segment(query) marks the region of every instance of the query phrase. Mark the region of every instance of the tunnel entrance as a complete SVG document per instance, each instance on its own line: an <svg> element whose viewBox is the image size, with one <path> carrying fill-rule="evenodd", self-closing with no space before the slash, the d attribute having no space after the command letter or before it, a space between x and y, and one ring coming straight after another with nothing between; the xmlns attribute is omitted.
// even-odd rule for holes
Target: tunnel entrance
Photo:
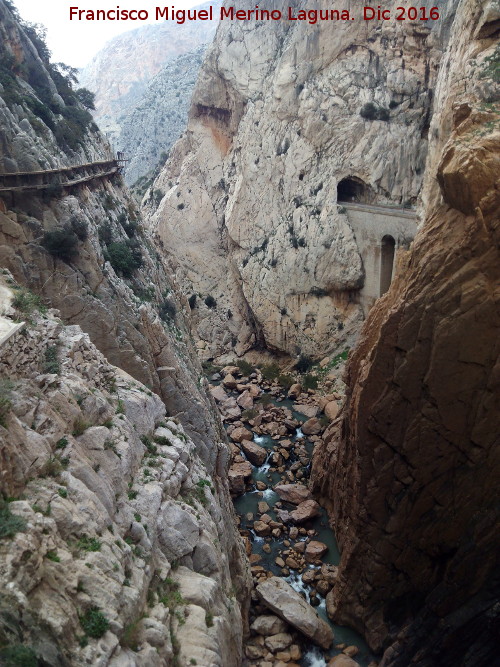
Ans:
<svg viewBox="0 0 500 667"><path fill-rule="evenodd" d="M387 235L382 238L381 247L381 260L380 283L380 297L387 292L390 286L392 279L395 250L395 240L391 235Z"/></svg>
<svg viewBox="0 0 500 667"><path fill-rule="evenodd" d="M337 186L337 202L346 202L369 203L372 198L371 195L371 188L359 178L355 177L349 177L341 180Z"/></svg>

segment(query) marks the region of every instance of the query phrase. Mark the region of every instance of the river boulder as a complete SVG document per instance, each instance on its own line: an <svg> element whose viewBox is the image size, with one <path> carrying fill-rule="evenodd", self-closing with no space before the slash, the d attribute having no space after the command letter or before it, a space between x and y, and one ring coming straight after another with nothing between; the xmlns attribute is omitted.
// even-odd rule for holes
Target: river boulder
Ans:
<svg viewBox="0 0 500 667"><path fill-rule="evenodd" d="M323 428L320 422L316 417L312 417L302 424L302 432L306 435L315 435L320 433L323 429Z"/></svg>
<svg viewBox="0 0 500 667"><path fill-rule="evenodd" d="M322 542L313 540L307 544L305 550L305 558L308 563L312 563L322 558L322 557L328 550L328 546Z"/></svg>
<svg viewBox="0 0 500 667"><path fill-rule="evenodd" d="M341 654L332 658L328 663L328 667L360 667L359 663L355 661L346 655Z"/></svg>
<svg viewBox="0 0 500 667"><path fill-rule="evenodd" d="M267 636L285 632L287 628L287 624L280 618L274 615L262 615L257 617L251 626L251 629L259 635Z"/></svg>
<svg viewBox="0 0 500 667"><path fill-rule="evenodd" d="M271 577L256 586L257 594L264 604L280 617L323 649L328 649L332 644L334 636L330 627L302 597L285 581L278 577Z"/></svg>
<svg viewBox="0 0 500 667"><path fill-rule="evenodd" d="M254 442L250 440L243 440L240 445L242 450L245 454L250 462L257 466L261 466L266 460L268 453L266 449L260 446Z"/></svg>
<svg viewBox="0 0 500 667"><path fill-rule="evenodd" d="M240 443L244 440L252 440L252 432L247 429L243 427L237 427L231 432L230 437L234 442Z"/></svg>
<svg viewBox="0 0 500 667"><path fill-rule="evenodd" d="M301 484L280 484L275 486L273 490L277 493L282 500L297 505L311 498L311 494L308 488Z"/></svg>
<svg viewBox="0 0 500 667"><path fill-rule="evenodd" d="M289 519L294 523L303 523L319 515L320 513L320 506L316 501L312 500L307 500L299 504L296 509L289 513Z"/></svg>
<svg viewBox="0 0 500 667"><path fill-rule="evenodd" d="M232 464L228 471L228 478L230 491L234 495L241 495L245 490L245 482L246 478L250 477L252 472L252 465L246 461Z"/></svg>

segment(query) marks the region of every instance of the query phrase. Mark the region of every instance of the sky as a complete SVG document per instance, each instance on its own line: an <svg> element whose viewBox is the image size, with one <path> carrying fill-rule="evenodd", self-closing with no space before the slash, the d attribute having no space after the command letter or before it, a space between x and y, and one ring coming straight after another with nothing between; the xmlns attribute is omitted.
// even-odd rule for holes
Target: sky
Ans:
<svg viewBox="0 0 500 667"><path fill-rule="evenodd" d="M46 2L40 0L13 0L22 18L30 22L43 24L47 29L47 44L52 53L52 61L62 62L73 67L84 67L107 41L116 35L136 28L147 23L155 23L155 6L173 6L177 9L186 9L201 4L204 0L177 0L173 2L159 2L152 0L52 0ZM81 9L129 9L146 9L151 17L149 21L93 21L93 22L69 20L69 7L77 7Z"/></svg>

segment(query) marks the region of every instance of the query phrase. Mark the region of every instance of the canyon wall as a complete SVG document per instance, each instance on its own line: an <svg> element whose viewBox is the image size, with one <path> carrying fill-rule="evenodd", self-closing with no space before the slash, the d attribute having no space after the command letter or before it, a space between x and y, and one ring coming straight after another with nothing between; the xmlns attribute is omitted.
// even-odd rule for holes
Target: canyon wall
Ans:
<svg viewBox="0 0 500 667"><path fill-rule="evenodd" d="M28 325L0 348L0 457L2 474L0 484L0 663L9 664L149 666L200 664L240 664L244 620L237 597L245 598L248 583L240 541L232 529L234 518L225 475L210 474L178 420L169 417L160 398L123 371L109 364L78 326L63 326L52 311L43 315L32 313Z"/></svg>
<svg viewBox="0 0 500 667"><path fill-rule="evenodd" d="M153 179L152 171L160 162L164 163L170 149L185 130L191 97L206 48L204 44L188 53L179 56L164 66L162 70L149 82L138 103L128 112L120 116L120 133L113 142L117 150L125 151L129 160L125 171L124 178L127 184L133 184L142 179L137 185L144 193L146 181Z"/></svg>
<svg viewBox="0 0 500 667"><path fill-rule="evenodd" d="M192 660L228 663L240 654L249 591L246 563L227 486L228 449L222 427L206 386L187 323L188 303L162 260L119 174L68 187L55 180L41 190L4 190L0 194L0 266L14 297L6 315L28 325L2 347L0 392L1 522L0 561L1 579L0 648L17 651L26 644L47 664L162 664L175 656L186 666ZM43 170L109 159L110 150L63 71L51 65L41 37L21 24L9 5L0 0L0 173Z"/></svg>
<svg viewBox="0 0 500 667"><path fill-rule="evenodd" d="M315 453L313 484L329 505L342 555L332 603L337 621L359 629L376 651L384 651L380 667L485 666L495 663L499 584L496 545L499 519L495 487L500 472L498 367L500 315L499 294L500 127L498 69L499 3L476 0L463 0L458 4L449 45L440 65L421 213L423 224L409 252L400 261L399 272L388 293L373 307L346 370L348 393L344 409Z"/></svg>
<svg viewBox="0 0 500 667"><path fill-rule="evenodd" d="M110 362L122 368L161 395L171 414L179 414L210 467L214 466L216 457L212 444L223 436L204 384L202 374L184 317L190 309L146 232L142 219L120 177L98 179L64 191L56 184L42 191L4 192L0 201L0 262L11 272L18 283L36 292L51 306L59 309L66 324L79 324ZM0 96L0 139L2 147L2 172L47 169L109 159L110 149L87 112L79 104L67 82L38 51L5 5L0 2L2 62L2 88ZM64 230L75 244L69 257L63 259L49 252L44 245L47 234ZM158 373L160 367L175 369Z"/></svg>
<svg viewBox="0 0 500 667"><path fill-rule="evenodd" d="M203 65L193 98L187 133L173 149L172 156L143 203L180 279L186 295L192 295L192 316L204 355L208 358L229 351L241 354L254 344L295 355L301 352L318 356L354 339L362 318L358 295L364 281L364 268L345 209L337 206L337 183L350 176L367 202L401 206L414 203L421 188L434 84L453 9L452 2L438 2L442 18L436 22L407 21L363 22L319 21L315 26L303 21L222 22ZM360 17L359 2L349 1L344 6ZM295 14L310 4L300 0L290 4ZM275 0L266 8L287 11L284 3ZM326 9L328 2L317 2L317 8Z"/></svg>

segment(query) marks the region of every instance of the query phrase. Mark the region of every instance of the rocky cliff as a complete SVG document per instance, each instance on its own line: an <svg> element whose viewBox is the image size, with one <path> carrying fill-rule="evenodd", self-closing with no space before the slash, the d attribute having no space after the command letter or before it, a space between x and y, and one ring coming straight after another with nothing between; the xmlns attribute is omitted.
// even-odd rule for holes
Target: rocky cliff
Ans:
<svg viewBox="0 0 500 667"><path fill-rule="evenodd" d="M419 21L351 22L320 21L315 26L303 21L223 22L205 61L193 97L187 134L175 147L171 159L155 183L145 206L166 248L175 248L175 263L185 291L196 299L192 313L198 338L205 342L207 357L234 350L238 355L253 345L263 344L278 351L319 355L353 339L363 315L357 297L364 280L364 269L349 219L337 204L337 185L346 178L353 193L366 202L400 205L415 202L421 187L434 85L453 7L451 2L438 2L443 17L434 24ZM359 2L346 2L346 8L359 15ZM297 10L306 7L306 3L299 0L290 5ZM268 7L283 9L284 3L274 0ZM317 3L324 10L328 3Z"/></svg>
<svg viewBox="0 0 500 667"><path fill-rule="evenodd" d="M242 617L236 594L245 590L245 570L238 570L242 561L230 526L233 520L225 479L210 473L178 421L166 415L161 399L121 370L109 364L78 326L64 327L51 312L43 316L32 313L27 327L0 347L2 381L0 385L0 456L2 463L0 510L0 663L7 664L82 665L179 665L238 664L241 650Z"/></svg>
<svg viewBox="0 0 500 667"><path fill-rule="evenodd" d="M107 358L162 395L172 413L184 414L184 422L202 448L220 437L220 430L206 405L207 396L183 316L189 309L185 298L182 305L177 304L175 279L168 275L157 251L147 236L141 218L120 177L111 179L96 179L77 187L63 190L56 183L41 191L3 192L0 207L0 258L3 266L11 271L18 282L36 292L50 305L59 309L65 322L81 326ZM4 4L0 3L2 34L2 91L0 102L3 172L27 171L85 163L110 157L109 149L87 111L80 105L68 81L49 64L38 39L38 51ZM177 368L175 376L172 371L156 372L158 367ZM66 243L66 252L58 252L60 242Z"/></svg>
<svg viewBox="0 0 500 667"><path fill-rule="evenodd" d="M498 382L499 286L500 130L498 67L499 6L494 1L462 0L458 5L449 45L440 65L422 209L423 224L388 294L373 307L347 369L348 394L344 410L325 436L325 444L316 451L313 472L315 486L329 504L342 554L338 578L331 601L334 618L363 631L373 649L383 652L382 667L474 665L489 665L496 661L495 630L498 626L498 565L495 555L499 515L494 485L500 471Z"/></svg>
<svg viewBox="0 0 500 667"><path fill-rule="evenodd" d="M185 320L189 307L149 236L119 175L102 176L97 174L82 184L66 185L54 173L40 189L12 189L4 179L0 198L0 262L15 291L13 316L32 324L2 347L2 377L9 377L0 397L1 418L2 496L20 503L1 507L2 524L21 526L26 530L3 535L0 548L3 589L0 646L27 644L49 664L154 664L175 652L184 665L192 659L220 661L240 650L247 586L244 554L236 531L226 480L227 447L223 431L208 393ZM110 159L109 148L79 100L65 69L51 66L43 40L33 30L22 26L8 4L0 0L0 139L2 158L0 173L42 170ZM40 320L33 311L57 308L62 321ZM184 601L178 615L169 612L171 598ZM137 663L129 650L143 646L146 651ZM97 643L94 624L110 629ZM167 571L177 563L181 566L175 576ZM15 187L27 186L21 174ZM205 623L205 613L211 613L214 623ZM82 563L86 552L92 552L90 562ZM142 623L144 613L152 620Z"/></svg>

